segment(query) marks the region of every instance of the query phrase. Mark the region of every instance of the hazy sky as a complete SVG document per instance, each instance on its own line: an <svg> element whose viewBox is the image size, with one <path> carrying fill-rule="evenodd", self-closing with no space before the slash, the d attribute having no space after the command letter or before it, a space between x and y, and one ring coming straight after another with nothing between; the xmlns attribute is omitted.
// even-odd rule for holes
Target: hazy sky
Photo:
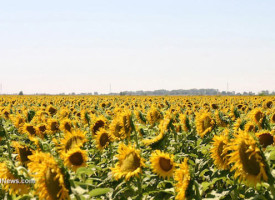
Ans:
<svg viewBox="0 0 275 200"><path fill-rule="evenodd" d="M275 0L269 0L174 0L150 0L126 1L114 0L110 1L74 0L49 0L45 1L31 0L0 0L0 79L3 93L17 93L21 90L27 93L45 92L49 93L70 92L93 92L108 93L110 83L114 92L129 90L181 89L200 88L216 88L220 90L226 90L226 84L229 83L229 90L242 91L259 91L263 89L275 90Z"/></svg>

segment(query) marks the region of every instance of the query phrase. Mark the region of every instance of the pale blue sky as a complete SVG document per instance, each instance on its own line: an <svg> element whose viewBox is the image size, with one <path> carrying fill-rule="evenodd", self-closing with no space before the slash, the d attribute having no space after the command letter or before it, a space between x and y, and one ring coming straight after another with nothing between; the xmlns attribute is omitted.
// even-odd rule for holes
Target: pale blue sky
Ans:
<svg viewBox="0 0 275 200"><path fill-rule="evenodd" d="M156 0L122 1L118 0L106 1L81 0L77 1L49 0L45 1L29 0L0 0L0 79L4 93L16 93L22 90L27 93L45 92L49 93L70 92L92 92L109 93L109 83L112 83L112 91L137 90L207 88L216 88L220 90L226 90L226 83L229 82L229 90L242 91L259 91L263 89L275 90L275 0L269 0L191 0L166 1Z"/></svg>

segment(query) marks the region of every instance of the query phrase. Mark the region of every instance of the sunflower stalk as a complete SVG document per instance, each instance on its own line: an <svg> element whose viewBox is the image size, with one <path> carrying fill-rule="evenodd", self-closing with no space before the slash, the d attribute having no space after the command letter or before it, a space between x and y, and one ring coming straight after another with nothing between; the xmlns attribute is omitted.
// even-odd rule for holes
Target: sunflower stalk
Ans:
<svg viewBox="0 0 275 200"><path fill-rule="evenodd" d="M201 200L202 198L200 194L199 185L196 180L194 182L196 194L196 200Z"/></svg>

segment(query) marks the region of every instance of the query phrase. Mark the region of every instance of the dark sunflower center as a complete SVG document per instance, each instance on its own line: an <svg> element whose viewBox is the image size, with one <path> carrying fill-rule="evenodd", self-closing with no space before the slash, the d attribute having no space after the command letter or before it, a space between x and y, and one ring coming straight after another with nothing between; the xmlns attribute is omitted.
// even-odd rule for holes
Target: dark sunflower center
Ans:
<svg viewBox="0 0 275 200"><path fill-rule="evenodd" d="M48 193L52 199L57 200L59 199L57 195L58 195L59 191L62 189L60 185L59 180L60 179L56 178L57 174L56 172L52 172L50 168L48 168L45 176L45 182Z"/></svg>
<svg viewBox="0 0 275 200"><path fill-rule="evenodd" d="M46 126L45 125L41 125L40 127L39 125L39 129L41 132L45 132L46 128Z"/></svg>
<svg viewBox="0 0 275 200"><path fill-rule="evenodd" d="M75 152L77 153L72 154L69 158L70 163L75 166L79 166L83 164L84 161L83 158L82 154L79 152Z"/></svg>
<svg viewBox="0 0 275 200"><path fill-rule="evenodd" d="M65 124L65 129L70 132L71 130L71 126L67 121Z"/></svg>
<svg viewBox="0 0 275 200"><path fill-rule="evenodd" d="M218 109L218 105L217 104L213 104L211 105L213 109Z"/></svg>
<svg viewBox="0 0 275 200"><path fill-rule="evenodd" d="M272 106L272 101L268 101L266 104L267 108L271 108Z"/></svg>
<svg viewBox="0 0 275 200"><path fill-rule="evenodd" d="M58 111L53 107L50 107L49 110L50 114L53 115Z"/></svg>
<svg viewBox="0 0 275 200"><path fill-rule="evenodd" d="M31 155L32 155L32 153L28 148L24 147L23 148L19 148L19 153L21 162L23 163L29 161L28 156Z"/></svg>
<svg viewBox="0 0 275 200"><path fill-rule="evenodd" d="M97 131L102 127L104 127L104 121L100 120L96 122L93 128L93 132L95 135Z"/></svg>
<svg viewBox="0 0 275 200"><path fill-rule="evenodd" d="M252 132L254 130L254 126L253 125L249 125L248 132Z"/></svg>
<svg viewBox="0 0 275 200"><path fill-rule="evenodd" d="M107 133L103 133L100 138L100 144L103 148L107 143L108 141L109 143L109 137Z"/></svg>
<svg viewBox="0 0 275 200"><path fill-rule="evenodd" d="M251 153L245 151L249 150L247 149L250 147L243 142L242 142L239 149L239 153L241 161L244 171L248 173L249 174L256 176L260 173L260 167L259 162L257 162L255 155L252 155L251 157Z"/></svg>
<svg viewBox="0 0 275 200"><path fill-rule="evenodd" d="M32 126L27 126L27 128L26 128L28 132L32 135L34 135L36 132L34 127Z"/></svg>
<svg viewBox="0 0 275 200"><path fill-rule="evenodd" d="M259 137L259 141L260 143L264 148L268 146L269 145L273 144L274 142L273 136L272 135L268 133L263 133L265 134L261 134Z"/></svg>
<svg viewBox="0 0 275 200"><path fill-rule="evenodd" d="M162 157L159 159L159 164L162 170L166 171L167 172L171 170L173 166L171 165L170 160L171 159L167 159Z"/></svg>
<svg viewBox="0 0 275 200"><path fill-rule="evenodd" d="M261 112L257 112L255 115L255 118L258 123L262 117L262 113Z"/></svg>
<svg viewBox="0 0 275 200"><path fill-rule="evenodd" d="M275 122L275 114L273 114L272 119L273 122Z"/></svg>
<svg viewBox="0 0 275 200"><path fill-rule="evenodd" d="M58 123L56 122L52 122L51 125L51 130L54 131L58 131Z"/></svg>
<svg viewBox="0 0 275 200"><path fill-rule="evenodd" d="M130 172L135 171L139 166L140 168L140 159L137 155L137 154L133 152L129 154L128 154L125 159L121 161L121 171L124 172Z"/></svg>

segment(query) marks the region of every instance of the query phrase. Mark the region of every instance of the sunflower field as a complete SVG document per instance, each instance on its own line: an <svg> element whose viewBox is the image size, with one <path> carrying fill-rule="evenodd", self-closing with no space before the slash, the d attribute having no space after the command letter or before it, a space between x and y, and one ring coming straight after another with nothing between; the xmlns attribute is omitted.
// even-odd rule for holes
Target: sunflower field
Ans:
<svg viewBox="0 0 275 200"><path fill-rule="evenodd" d="M85 200L90 199L123 200L142 199L146 200L187 199L275 199L275 97L266 96L125 96L0 96L0 199L44 199L48 200L65 199Z"/></svg>

